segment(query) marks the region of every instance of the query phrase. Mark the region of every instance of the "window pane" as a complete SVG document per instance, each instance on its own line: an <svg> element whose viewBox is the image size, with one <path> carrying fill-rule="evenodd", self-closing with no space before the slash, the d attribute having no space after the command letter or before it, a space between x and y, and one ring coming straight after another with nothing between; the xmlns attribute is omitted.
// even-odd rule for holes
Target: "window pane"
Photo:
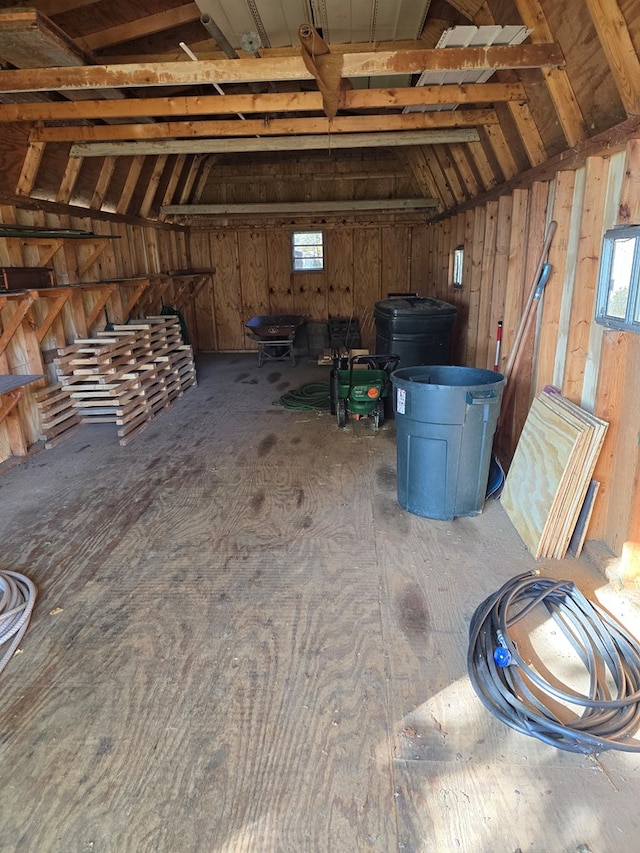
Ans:
<svg viewBox="0 0 640 853"><path fill-rule="evenodd" d="M629 295L636 238L616 238L613 243L613 250L610 276L607 296L606 311L607 316L625 319Z"/></svg>
<svg viewBox="0 0 640 853"><path fill-rule="evenodd" d="M294 232L292 237L293 253L293 267L294 271L313 270L322 270L324 266L323 259L323 235L321 231L316 232Z"/></svg>

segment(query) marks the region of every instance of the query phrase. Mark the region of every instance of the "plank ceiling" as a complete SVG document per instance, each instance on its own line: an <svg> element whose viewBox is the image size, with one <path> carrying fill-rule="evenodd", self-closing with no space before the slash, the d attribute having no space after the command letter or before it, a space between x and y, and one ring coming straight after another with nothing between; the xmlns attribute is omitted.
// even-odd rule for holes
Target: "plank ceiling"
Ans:
<svg viewBox="0 0 640 853"><path fill-rule="evenodd" d="M640 99L634 33L638 31L636 3L617 4L614 0L566 0L562 15L552 0L156 0L38 0L29 6L4 1L0 16L0 120L28 141L14 184L19 196L178 222L254 219L289 205L292 214L310 201L341 212L376 209L430 218L450 211L562 156L639 112Z"/></svg>

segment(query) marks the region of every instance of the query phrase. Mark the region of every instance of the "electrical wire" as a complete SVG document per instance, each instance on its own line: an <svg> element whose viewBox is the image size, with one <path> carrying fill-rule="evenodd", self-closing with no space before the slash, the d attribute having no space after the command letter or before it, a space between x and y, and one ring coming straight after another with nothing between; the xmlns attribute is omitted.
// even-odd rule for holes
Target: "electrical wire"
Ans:
<svg viewBox="0 0 640 853"><path fill-rule="evenodd" d="M6 643L13 637L12 642L0 660L0 674L4 669L18 647L27 628L35 603L37 592L36 587L30 579L20 573L9 571L0 571L0 645Z"/></svg>
<svg viewBox="0 0 640 853"><path fill-rule="evenodd" d="M280 404L287 409L298 410L329 410L330 406L330 388L329 383L317 383L308 383L295 390L289 391L280 397Z"/></svg>
<svg viewBox="0 0 640 853"><path fill-rule="evenodd" d="M610 749L640 753L640 742L630 740L640 727L640 646L621 624L596 604L589 601L571 581L542 578L536 572L515 576L478 606L470 623L467 667L472 686L486 708L505 724L522 733L564 750L587 754L594 754ZM589 687L586 696L555 680L553 684L522 657L508 631L539 605L545 608L570 642L588 673ZM568 704L573 717L570 722L564 721L547 705L549 699Z"/></svg>

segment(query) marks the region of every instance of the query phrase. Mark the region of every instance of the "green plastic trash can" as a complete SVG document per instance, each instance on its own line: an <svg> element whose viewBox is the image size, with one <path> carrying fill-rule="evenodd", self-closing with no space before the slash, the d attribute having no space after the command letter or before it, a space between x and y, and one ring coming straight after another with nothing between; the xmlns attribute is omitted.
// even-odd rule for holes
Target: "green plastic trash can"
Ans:
<svg viewBox="0 0 640 853"><path fill-rule="evenodd" d="M411 513L434 519L449 520L455 517L477 515L482 511L487 488L493 440L506 379L503 375L490 370L453 366L417 366L397 369L392 375L397 447L397 495L399 504Z"/></svg>

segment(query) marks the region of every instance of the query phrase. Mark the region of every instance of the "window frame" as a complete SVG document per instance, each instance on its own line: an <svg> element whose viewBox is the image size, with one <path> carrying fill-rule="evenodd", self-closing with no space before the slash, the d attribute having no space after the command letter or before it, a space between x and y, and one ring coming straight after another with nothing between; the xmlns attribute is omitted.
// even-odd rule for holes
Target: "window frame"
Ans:
<svg viewBox="0 0 640 853"><path fill-rule="evenodd" d="M313 228L308 228L304 229L296 229L291 232L291 267L293 273L315 273L324 272L326 268L326 252L325 235L323 229ZM318 243L311 244L307 244L315 247L319 246L321 253L318 259L320 260L320 266L312 267L305 267L297 266L298 261L311 260L316 256L312 256L309 258L300 258L295 256L296 249L305 244L296 244L296 235L314 235L319 234L320 239Z"/></svg>
<svg viewBox="0 0 640 853"><path fill-rule="evenodd" d="M462 289L463 287L464 276L465 248L464 244L460 244L455 247L452 253L452 260L451 281L454 289Z"/></svg>
<svg viewBox="0 0 640 853"><path fill-rule="evenodd" d="M630 331L640 335L640 225L629 225L614 228L604 232L597 285L595 319L596 323L611 329ZM631 266L629 286L624 319L607 313L611 286L611 279L616 239L631 239L635 241Z"/></svg>

